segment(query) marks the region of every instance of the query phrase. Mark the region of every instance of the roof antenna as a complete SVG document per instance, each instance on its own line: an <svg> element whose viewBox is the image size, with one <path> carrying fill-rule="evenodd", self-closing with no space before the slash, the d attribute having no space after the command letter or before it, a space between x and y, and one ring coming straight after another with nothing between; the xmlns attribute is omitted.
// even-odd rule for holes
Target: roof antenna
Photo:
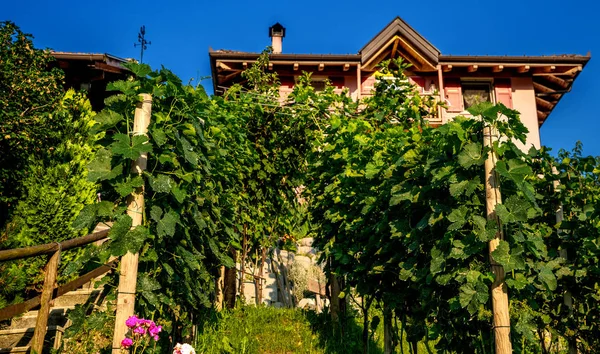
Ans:
<svg viewBox="0 0 600 354"><path fill-rule="evenodd" d="M138 34L138 43L134 43L134 47L140 46L141 48L140 59L140 63L143 63L143 58L144 50L148 49L147 48L147 45L151 45L151 42L146 40L145 35L146 34L145 25L142 25Z"/></svg>

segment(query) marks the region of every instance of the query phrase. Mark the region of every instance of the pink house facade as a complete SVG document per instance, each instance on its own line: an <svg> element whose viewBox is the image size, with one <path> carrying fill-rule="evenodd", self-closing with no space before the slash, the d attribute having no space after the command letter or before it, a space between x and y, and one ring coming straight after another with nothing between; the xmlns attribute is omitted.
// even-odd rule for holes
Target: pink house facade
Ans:
<svg viewBox="0 0 600 354"><path fill-rule="evenodd" d="M529 130L527 146L540 147L540 128L564 94L570 91L574 81L590 59L590 55L514 56L460 56L444 55L398 16L372 39L356 54L290 54L281 52L285 29L279 23L269 28L273 51L270 57L269 70L277 73L281 82L280 94L284 97L291 92L298 76L304 72L311 72L314 86L318 90L327 79L340 93L346 87L353 98L358 99L371 95L377 78L377 65L383 60L401 57L412 64L407 75L423 95L434 95L446 103L447 108L441 108L436 116L429 119L432 124L442 124L458 115L468 115L468 107L482 100L501 103L520 112L522 120ZM255 61L260 54L227 50L210 50L209 54L215 94L222 94L233 84L242 82L241 72Z"/></svg>

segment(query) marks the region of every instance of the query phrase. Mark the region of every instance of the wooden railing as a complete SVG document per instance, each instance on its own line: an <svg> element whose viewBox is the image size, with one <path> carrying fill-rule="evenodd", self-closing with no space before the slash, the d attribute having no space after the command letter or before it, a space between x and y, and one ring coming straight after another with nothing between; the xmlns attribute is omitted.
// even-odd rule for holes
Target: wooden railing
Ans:
<svg viewBox="0 0 600 354"><path fill-rule="evenodd" d="M0 262L27 258L44 255L51 255L44 271L45 276L42 293L38 296L20 303L11 305L4 308L0 309L0 321L9 319L26 312L37 306L40 306L37 319L33 338L31 344L32 353L41 353L46 333L51 301L56 298L70 291L77 289L93 279L98 277L110 271L116 265L117 259L105 264L66 284L58 287L56 283L58 266L61 254L64 251L85 246L98 241L106 240L110 229L100 231L77 238L64 241L23 248L4 250L0 251Z"/></svg>

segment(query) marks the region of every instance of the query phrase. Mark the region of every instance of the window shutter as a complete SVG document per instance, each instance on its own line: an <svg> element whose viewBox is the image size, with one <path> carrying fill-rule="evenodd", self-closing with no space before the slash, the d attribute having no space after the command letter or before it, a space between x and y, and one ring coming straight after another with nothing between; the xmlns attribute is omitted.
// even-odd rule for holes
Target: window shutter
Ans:
<svg viewBox="0 0 600 354"><path fill-rule="evenodd" d="M448 106L447 111L450 112L460 112L464 110L463 106L463 102L461 88L461 84L459 80L448 80L444 82L444 86L446 102Z"/></svg>
<svg viewBox="0 0 600 354"><path fill-rule="evenodd" d="M502 103L507 107L511 109L513 108L512 99L512 92L511 85L510 81L501 80L503 81L495 81L495 87L496 103Z"/></svg>

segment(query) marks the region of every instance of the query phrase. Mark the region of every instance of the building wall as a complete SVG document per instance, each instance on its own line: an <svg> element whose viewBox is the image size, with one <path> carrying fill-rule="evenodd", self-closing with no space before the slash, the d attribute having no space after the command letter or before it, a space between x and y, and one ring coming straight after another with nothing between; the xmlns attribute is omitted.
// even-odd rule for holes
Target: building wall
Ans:
<svg viewBox="0 0 600 354"><path fill-rule="evenodd" d="M530 77L513 77L511 80L513 104L513 108L521 113L521 120L528 129L529 130L526 145L519 144L526 152L532 145L539 149L541 145L537 115L537 111L535 98L535 94L533 86L533 79Z"/></svg>

